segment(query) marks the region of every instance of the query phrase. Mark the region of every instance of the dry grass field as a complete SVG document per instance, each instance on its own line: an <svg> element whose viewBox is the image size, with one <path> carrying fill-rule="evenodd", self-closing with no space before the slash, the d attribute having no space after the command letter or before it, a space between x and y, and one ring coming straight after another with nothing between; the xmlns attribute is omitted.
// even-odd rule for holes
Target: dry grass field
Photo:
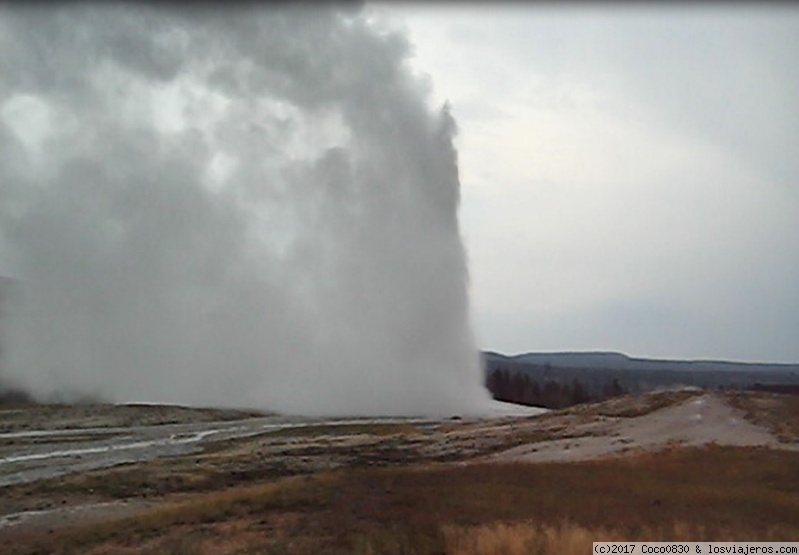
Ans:
<svg viewBox="0 0 799 555"><path fill-rule="evenodd" d="M747 419L756 424L767 427L776 437L779 441L787 444L799 442L799 395L791 395L767 393L741 392L735 392L726 394L727 401L733 406L744 412Z"/></svg>

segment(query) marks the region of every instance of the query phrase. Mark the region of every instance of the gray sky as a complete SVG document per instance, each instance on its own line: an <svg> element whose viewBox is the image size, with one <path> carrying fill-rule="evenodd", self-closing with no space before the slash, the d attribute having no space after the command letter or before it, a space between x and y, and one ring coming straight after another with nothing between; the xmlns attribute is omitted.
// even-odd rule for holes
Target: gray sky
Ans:
<svg viewBox="0 0 799 555"><path fill-rule="evenodd" d="M641 356L798 362L799 350L799 7L752 4L634 5L475 4L428 6L419 4L371 6L395 25L406 25L414 50L413 69L431 76L434 100L450 99L460 130L458 142L462 189L461 223L469 256L473 318L480 347L505 352L604 349Z"/></svg>

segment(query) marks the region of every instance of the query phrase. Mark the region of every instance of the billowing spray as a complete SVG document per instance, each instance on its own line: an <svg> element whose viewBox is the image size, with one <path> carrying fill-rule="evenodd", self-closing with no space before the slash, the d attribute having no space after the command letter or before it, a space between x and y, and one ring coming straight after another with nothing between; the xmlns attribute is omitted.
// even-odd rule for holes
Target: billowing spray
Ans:
<svg viewBox="0 0 799 555"><path fill-rule="evenodd" d="M3 372L42 396L88 394L112 399L259 407L304 414L448 414L481 411L488 400L469 323L466 262L457 221L459 190L453 121L448 109L430 110L423 85L406 68L408 45L402 34L377 30L358 9L262 7L146 6L132 3L111 6L72 4L46 9L5 9L0 22L0 240L13 261L20 293L11 300L3 331L7 354Z"/></svg>

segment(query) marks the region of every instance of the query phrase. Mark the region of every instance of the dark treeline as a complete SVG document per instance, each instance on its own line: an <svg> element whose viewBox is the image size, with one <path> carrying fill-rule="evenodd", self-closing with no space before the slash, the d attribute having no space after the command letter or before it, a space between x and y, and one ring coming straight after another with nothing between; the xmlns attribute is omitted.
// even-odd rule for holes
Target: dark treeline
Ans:
<svg viewBox="0 0 799 555"><path fill-rule="evenodd" d="M543 407L553 409L559 409L574 405L622 395L629 393L620 383L617 379L613 379L599 392L592 392L577 378L564 382L559 382L553 379L539 381L527 374L500 367L488 373L486 384L493 397L497 400L526 405Z"/></svg>
<svg viewBox="0 0 799 555"><path fill-rule="evenodd" d="M638 394L658 389L688 386L711 390L747 390L791 394L799 394L799 375L792 370L782 372L755 370L721 371L675 370L644 370L609 368L588 368L560 367L549 364L531 364L490 355L483 357L486 385L495 399L515 403L557 409L577 404L605 399L626 394Z"/></svg>
<svg viewBox="0 0 799 555"><path fill-rule="evenodd" d="M748 389L755 391L759 391L772 393L799 395L799 385L791 384L764 384L756 383Z"/></svg>

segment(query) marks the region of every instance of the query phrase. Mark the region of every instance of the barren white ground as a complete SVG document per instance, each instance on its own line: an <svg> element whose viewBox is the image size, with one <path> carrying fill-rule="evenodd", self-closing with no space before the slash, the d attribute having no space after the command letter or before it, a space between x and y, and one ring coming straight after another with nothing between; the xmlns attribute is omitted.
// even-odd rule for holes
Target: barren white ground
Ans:
<svg viewBox="0 0 799 555"><path fill-rule="evenodd" d="M481 460L515 462L561 462L594 459L618 455L634 450L655 450L671 445L695 446L709 444L737 446L759 446L795 450L799 449L798 445L780 443L769 430L745 420L742 413L732 407L717 395L706 393L675 405L669 406L642 416L630 418L607 417L597 416L590 422L574 430L574 434L586 436L524 444L496 454L481 458Z"/></svg>

